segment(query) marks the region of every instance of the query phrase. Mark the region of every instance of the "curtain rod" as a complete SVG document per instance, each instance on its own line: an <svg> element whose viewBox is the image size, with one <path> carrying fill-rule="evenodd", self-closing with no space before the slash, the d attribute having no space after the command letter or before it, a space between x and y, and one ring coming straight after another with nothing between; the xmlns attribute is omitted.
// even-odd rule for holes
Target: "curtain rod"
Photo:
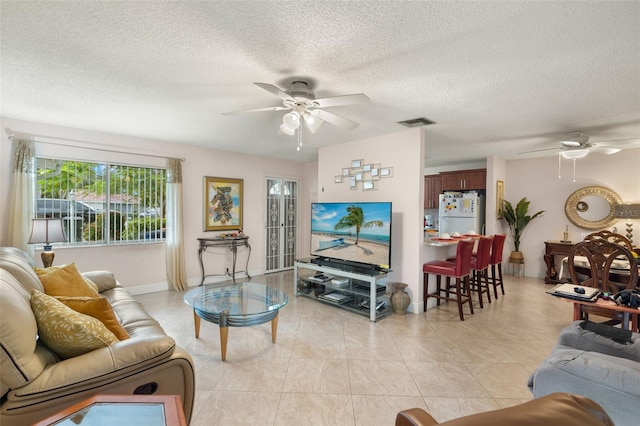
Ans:
<svg viewBox="0 0 640 426"><path fill-rule="evenodd" d="M98 151L117 153L150 157L169 159L170 158L177 158L169 155L150 154L128 151L123 151L110 148L88 147L75 145L73 144L43 140L39 140L38 142L61 146L74 147L74 148L87 149ZM51 139L57 141L76 142L76 143L100 145L103 145L74 139L54 137L44 135L40 135L24 132L15 132L8 127L4 129L8 135L8 139L12 141L16 138L16 135L34 138L40 138ZM183 162L187 160L183 157L178 159Z"/></svg>

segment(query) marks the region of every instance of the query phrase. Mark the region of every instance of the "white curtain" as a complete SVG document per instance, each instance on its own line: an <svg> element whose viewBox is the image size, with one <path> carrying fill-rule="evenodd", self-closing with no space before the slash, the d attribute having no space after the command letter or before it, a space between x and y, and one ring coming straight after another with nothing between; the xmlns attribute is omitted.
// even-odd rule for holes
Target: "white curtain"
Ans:
<svg viewBox="0 0 640 426"><path fill-rule="evenodd" d="M168 283L177 291L185 290L188 286L186 276L186 271L184 259L183 212L182 205L182 183L181 160L173 158L167 160L167 177L166 240L166 267Z"/></svg>
<svg viewBox="0 0 640 426"><path fill-rule="evenodd" d="M10 244L14 247L19 248L33 255L33 246L28 244L29 237L30 237L32 218L34 218L35 170L36 172L35 145L32 140L22 139L14 139L15 147L12 174L12 181L9 218L10 222Z"/></svg>

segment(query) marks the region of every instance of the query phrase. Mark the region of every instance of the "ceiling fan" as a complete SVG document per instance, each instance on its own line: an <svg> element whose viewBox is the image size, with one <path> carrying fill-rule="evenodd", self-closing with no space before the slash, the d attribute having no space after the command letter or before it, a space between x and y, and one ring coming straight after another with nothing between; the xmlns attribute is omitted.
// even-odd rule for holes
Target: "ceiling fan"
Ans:
<svg viewBox="0 0 640 426"><path fill-rule="evenodd" d="M624 145L620 143L616 144L611 144L611 142L624 142L622 141L612 141L600 142L596 144L589 142L590 137L579 131L569 133L559 141L559 146L554 147L522 152L519 154L524 154L537 152L550 151L559 152L564 158L573 159L585 157L589 153L613 154L620 151Z"/></svg>
<svg viewBox="0 0 640 426"><path fill-rule="evenodd" d="M283 90L274 85L266 83L253 83L259 87L281 98L283 106L270 107L222 113L226 115L270 111L290 111L283 116L283 120L279 132L293 136L303 120L313 134L325 122L348 129L355 129L359 123L324 110L323 108L346 105L370 103L369 97L361 93L316 99L314 92L310 88L309 81L297 80L292 82L287 90Z"/></svg>

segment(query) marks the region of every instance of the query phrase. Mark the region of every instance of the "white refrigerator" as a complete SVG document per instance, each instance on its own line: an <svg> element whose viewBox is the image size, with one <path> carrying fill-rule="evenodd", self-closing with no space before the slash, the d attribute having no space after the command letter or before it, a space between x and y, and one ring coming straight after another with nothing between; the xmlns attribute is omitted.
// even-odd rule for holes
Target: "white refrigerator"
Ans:
<svg viewBox="0 0 640 426"><path fill-rule="evenodd" d="M479 194L476 192L445 192L439 196L439 234L447 233L452 236L455 231L461 235L467 234L471 231L477 234L484 234L485 214L485 209L484 194Z"/></svg>

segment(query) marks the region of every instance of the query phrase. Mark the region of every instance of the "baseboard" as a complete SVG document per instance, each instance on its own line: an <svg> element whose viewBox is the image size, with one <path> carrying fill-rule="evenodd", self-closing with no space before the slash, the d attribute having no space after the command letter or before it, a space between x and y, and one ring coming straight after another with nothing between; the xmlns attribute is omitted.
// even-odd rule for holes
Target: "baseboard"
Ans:
<svg viewBox="0 0 640 426"><path fill-rule="evenodd" d="M132 295L136 295L152 293L169 290L170 288L167 282L161 282L159 283L155 283L136 286L127 286L126 289ZM219 283L224 283L233 284L233 282L230 278L223 276L210 276L205 279L206 284ZM187 279L187 285L189 288L199 286L201 281L201 277L192 277ZM246 273L238 273L236 276L236 282L241 282L246 280ZM263 274L262 271L250 271L251 276L255 277Z"/></svg>

